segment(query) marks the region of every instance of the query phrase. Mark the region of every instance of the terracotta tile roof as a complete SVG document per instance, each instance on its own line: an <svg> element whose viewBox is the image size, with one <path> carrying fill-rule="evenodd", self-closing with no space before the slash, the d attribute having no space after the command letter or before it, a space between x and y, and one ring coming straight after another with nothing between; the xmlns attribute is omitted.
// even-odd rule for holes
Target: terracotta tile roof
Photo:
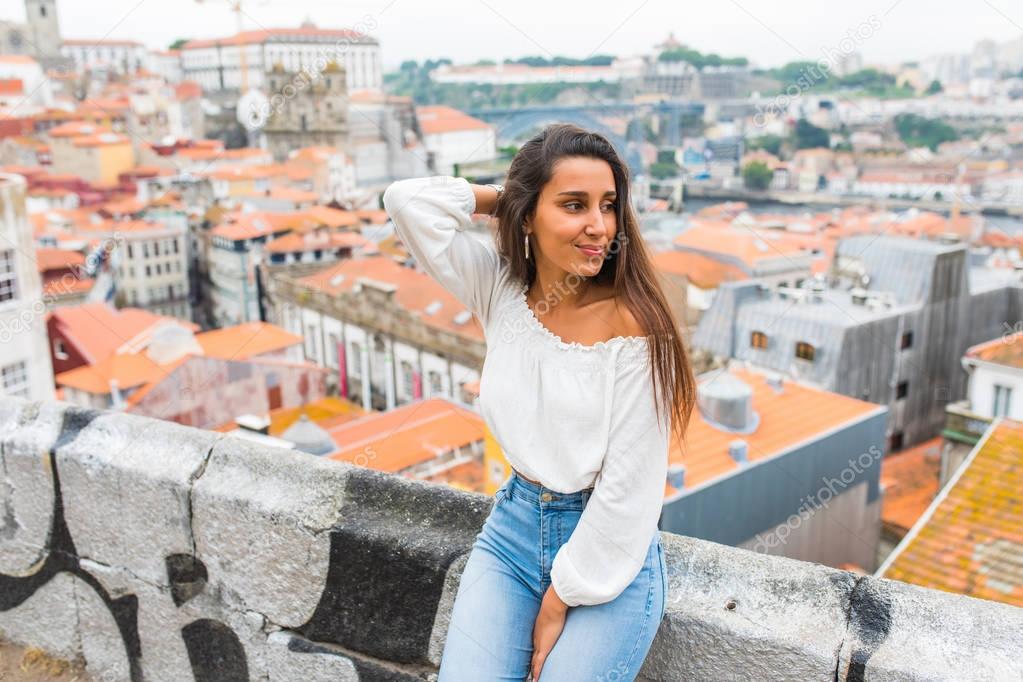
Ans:
<svg viewBox="0 0 1023 682"><path fill-rule="evenodd" d="M128 215L138 213L142 211L146 208L145 204L133 196L106 202L99 207L100 211L109 215Z"/></svg>
<svg viewBox="0 0 1023 682"><path fill-rule="evenodd" d="M142 43L135 41L119 39L63 39L63 44L69 46L81 46L85 47L96 46L110 46L133 47L145 47Z"/></svg>
<svg viewBox="0 0 1023 682"><path fill-rule="evenodd" d="M83 135L73 138L72 143L77 147L94 147L120 145L126 145L130 144L130 139L125 135L114 133L101 133L94 135Z"/></svg>
<svg viewBox="0 0 1023 682"><path fill-rule="evenodd" d="M24 93L24 82L19 78L4 78L0 80L0 94L7 95L20 95Z"/></svg>
<svg viewBox="0 0 1023 682"><path fill-rule="evenodd" d="M671 251L663 251L654 255L653 260L656 267L663 272L687 277L690 282L702 289L715 289L724 282L737 281L748 279L748 275L738 267L724 263L707 256L691 252Z"/></svg>
<svg viewBox="0 0 1023 682"><path fill-rule="evenodd" d="M85 256L81 253L77 251L46 247L36 247L36 261L37 269L40 273L44 273L48 271L74 267L84 265L85 261Z"/></svg>
<svg viewBox="0 0 1023 682"><path fill-rule="evenodd" d="M304 284L332 295L350 291L360 276L397 285L394 301L419 318L425 324L464 336L476 341L484 341L483 329L474 315L464 324L455 323L454 318L467 309L462 303L432 278L426 274L398 264L392 258L385 256L368 256L359 258L347 258L299 281ZM427 312L427 307L435 303L439 303L432 312Z"/></svg>
<svg viewBox="0 0 1023 682"><path fill-rule="evenodd" d="M94 278L82 277L73 277L68 282L61 278L55 278L47 282L43 282L42 288L43 296L54 299L59 299L64 296L83 293L91 290L95 283Z"/></svg>
<svg viewBox="0 0 1023 682"><path fill-rule="evenodd" d="M255 321L196 334L196 340L202 348L205 355L225 359L242 360L269 353L283 350L294 345L302 343L302 337L297 336L278 326L265 322Z"/></svg>
<svg viewBox="0 0 1023 682"><path fill-rule="evenodd" d="M54 318L62 333L83 355L88 363L98 363L113 355L121 347L142 332L164 322L171 321L181 324L191 325L169 317L160 316L138 308L123 308L118 310L103 302L95 302L69 307L57 308L49 314Z"/></svg>
<svg viewBox="0 0 1023 682"><path fill-rule="evenodd" d="M324 29L313 27L300 27L298 28L270 28L262 30L244 31L228 37L217 39L201 39L191 40L181 46L181 50L215 47L221 45L257 44L276 39L301 38L347 39L370 40L369 36L347 29Z"/></svg>
<svg viewBox="0 0 1023 682"><path fill-rule="evenodd" d="M201 97L202 93L202 89L200 84L194 81L182 81L174 86L176 97L180 100L192 99ZM176 50L171 52L177 56L181 51Z"/></svg>
<svg viewBox="0 0 1023 682"><path fill-rule="evenodd" d="M451 107L442 105L432 105L416 107L416 114L422 131L424 135L437 134L467 130L476 130L492 128L490 124Z"/></svg>
<svg viewBox="0 0 1023 682"><path fill-rule="evenodd" d="M360 220L373 225L381 225L386 224L389 219L389 217L386 211L382 209L358 209L353 212Z"/></svg>
<svg viewBox="0 0 1023 682"><path fill-rule="evenodd" d="M113 133L111 128L104 126L100 126L93 123L82 121L70 121L51 128L46 134L52 138L71 138L88 135L94 135L102 133Z"/></svg>
<svg viewBox="0 0 1023 682"><path fill-rule="evenodd" d="M302 233L292 232L268 242L265 246L265 251L272 253L297 253L317 250L350 247L354 248L363 247L372 247L374 243L357 233L346 231L319 231Z"/></svg>
<svg viewBox="0 0 1023 682"><path fill-rule="evenodd" d="M885 577L936 589L1023 606L1023 423L1000 419L991 426L957 472L877 573Z"/></svg>
<svg viewBox="0 0 1023 682"><path fill-rule="evenodd" d="M33 58L23 55L10 55L6 54L4 55L0 55L0 64L6 63L9 64L31 64L38 63Z"/></svg>
<svg viewBox="0 0 1023 682"><path fill-rule="evenodd" d="M698 251L707 254L718 254L735 258L752 269L760 260L769 260L796 256L804 252L804 247L799 240L787 234L765 228L746 229L732 226L723 222L700 221L674 239L674 244L680 248Z"/></svg>
<svg viewBox="0 0 1023 682"><path fill-rule="evenodd" d="M748 443L748 460L752 462L772 458L799 444L809 441L844 424L851 424L886 408L881 406L815 388L786 379L780 392L768 384L766 376L756 372L739 369L726 370L752 388L752 409L759 414L759 424L752 433L743 434L722 430L710 424L698 409L694 410L688 429L686 453L675 442L671 447L669 458L671 463L685 465L685 488L690 489L707 483L736 470L739 466L729 454L728 448L730 441L740 438ZM715 380L716 373L701 376L701 382ZM676 492L671 486L666 486L667 492Z"/></svg>
<svg viewBox="0 0 1023 682"><path fill-rule="evenodd" d="M908 449L885 457L881 464L881 484L883 489L882 522L895 533L903 535L911 528L926 510L938 492L943 438L939 436Z"/></svg>
<svg viewBox="0 0 1023 682"><path fill-rule="evenodd" d="M965 358L971 359L1018 368L1023 368L1023 333L1017 332L973 346L966 350Z"/></svg>
<svg viewBox="0 0 1023 682"><path fill-rule="evenodd" d="M254 190L243 196L258 198L268 198L299 203L311 204L319 201L319 195L315 192L279 185L274 185L265 190Z"/></svg>
<svg viewBox="0 0 1023 682"><path fill-rule="evenodd" d="M211 230L209 234L231 240L239 240L250 239L262 236L283 234L293 229L280 214L274 215L268 212L233 213L226 217L229 221L218 225ZM291 221L297 221L300 217L292 216Z"/></svg>
<svg viewBox="0 0 1023 682"><path fill-rule="evenodd" d="M440 398L433 398L410 403L386 412L373 414L329 430L331 436L340 450L329 458L349 462L386 472L398 472L408 467L428 461L455 448L468 446L484 439L485 427L482 417L472 411Z"/></svg>
<svg viewBox="0 0 1023 682"><path fill-rule="evenodd" d="M303 215L312 225L322 225L333 228L344 227L357 227L361 225L359 212L346 211L325 206L319 205L304 210Z"/></svg>
<svg viewBox="0 0 1023 682"><path fill-rule="evenodd" d="M111 392L110 381L117 380L119 389L123 390L145 385L163 378L169 374L171 366L162 366L148 358L144 352L131 354L114 354L97 363L80 367L59 374L54 378L59 385L97 394L106 394Z"/></svg>
<svg viewBox="0 0 1023 682"><path fill-rule="evenodd" d="M312 161L319 162L326 161L330 156L344 153L336 147L326 146L311 146L298 149L294 151L291 160L296 161Z"/></svg>

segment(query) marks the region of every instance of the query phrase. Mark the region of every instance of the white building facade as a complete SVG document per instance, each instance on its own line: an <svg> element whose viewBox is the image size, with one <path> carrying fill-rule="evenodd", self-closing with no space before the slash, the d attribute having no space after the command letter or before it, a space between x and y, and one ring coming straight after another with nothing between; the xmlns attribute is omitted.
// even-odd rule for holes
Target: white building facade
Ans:
<svg viewBox="0 0 1023 682"><path fill-rule="evenodd" d="M35 252L32 229L27 217L25 202L26 182L22 176L0 173L0 349L0 393L17 396L32 400L52 400L54 396L52 367L50 361L42 287L34 256Z"/></svg>

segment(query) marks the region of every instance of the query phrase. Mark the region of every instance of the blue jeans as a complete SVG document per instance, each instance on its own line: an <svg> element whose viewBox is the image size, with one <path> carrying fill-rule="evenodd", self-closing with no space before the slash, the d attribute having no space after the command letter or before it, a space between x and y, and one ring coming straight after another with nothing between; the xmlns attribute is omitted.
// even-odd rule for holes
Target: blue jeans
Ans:
<svg viewBox="0 0 1023 682"><path fill-rule="evenodd" d="M592 487L566 495L523 479L515 471L495 494L495 502L469 556L460 580L443 651L438 682L528 680L530 675L533 627L544 594L550 584L550 570L555 554L572 533L591 494ZM651 541L646 562L632 583L616 598L606 603L569 607L564 629L541 669L539 682L617 681L634 680L650 648L664 614L667 582L663 550L658 531Z"/></svg>

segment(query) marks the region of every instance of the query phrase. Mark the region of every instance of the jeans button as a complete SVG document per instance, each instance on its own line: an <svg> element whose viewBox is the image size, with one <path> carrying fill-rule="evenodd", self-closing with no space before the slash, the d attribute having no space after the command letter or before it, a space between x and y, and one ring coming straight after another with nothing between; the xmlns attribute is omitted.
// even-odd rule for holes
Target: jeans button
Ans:
<svg viewBox="0 0 1023 682"><path fill-rule="evenodd" d="M546 502L550 502L552 498L552 497L551 493L547 492L543 492L541 496L542 501Z"/></svg>

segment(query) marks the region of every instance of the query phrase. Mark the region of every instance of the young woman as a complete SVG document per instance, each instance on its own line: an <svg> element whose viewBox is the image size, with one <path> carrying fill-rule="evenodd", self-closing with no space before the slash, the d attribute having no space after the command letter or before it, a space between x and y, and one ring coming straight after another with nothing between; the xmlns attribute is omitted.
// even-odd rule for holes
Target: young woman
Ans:
<svg viewBox="0 0 1023 682"><path fill-rule="evenodd" d="M524 145L512 161L504 187L472 185L464 179L445 176L411 179L392 184L384 193L384 205L407 249L422 267L475 314L484 328L487 348L478 397L483 417L512 468L464 566L442 655L439 682L541 679L545 682L635 679L664 615L667 580L658 524L665 489L669 441L684 434L694 400L694 378L675 320L659 286L630 204L628 170L605 137L570 124L551 125ZM475 212L497 216L496 250L466 231Z"/></svg>

